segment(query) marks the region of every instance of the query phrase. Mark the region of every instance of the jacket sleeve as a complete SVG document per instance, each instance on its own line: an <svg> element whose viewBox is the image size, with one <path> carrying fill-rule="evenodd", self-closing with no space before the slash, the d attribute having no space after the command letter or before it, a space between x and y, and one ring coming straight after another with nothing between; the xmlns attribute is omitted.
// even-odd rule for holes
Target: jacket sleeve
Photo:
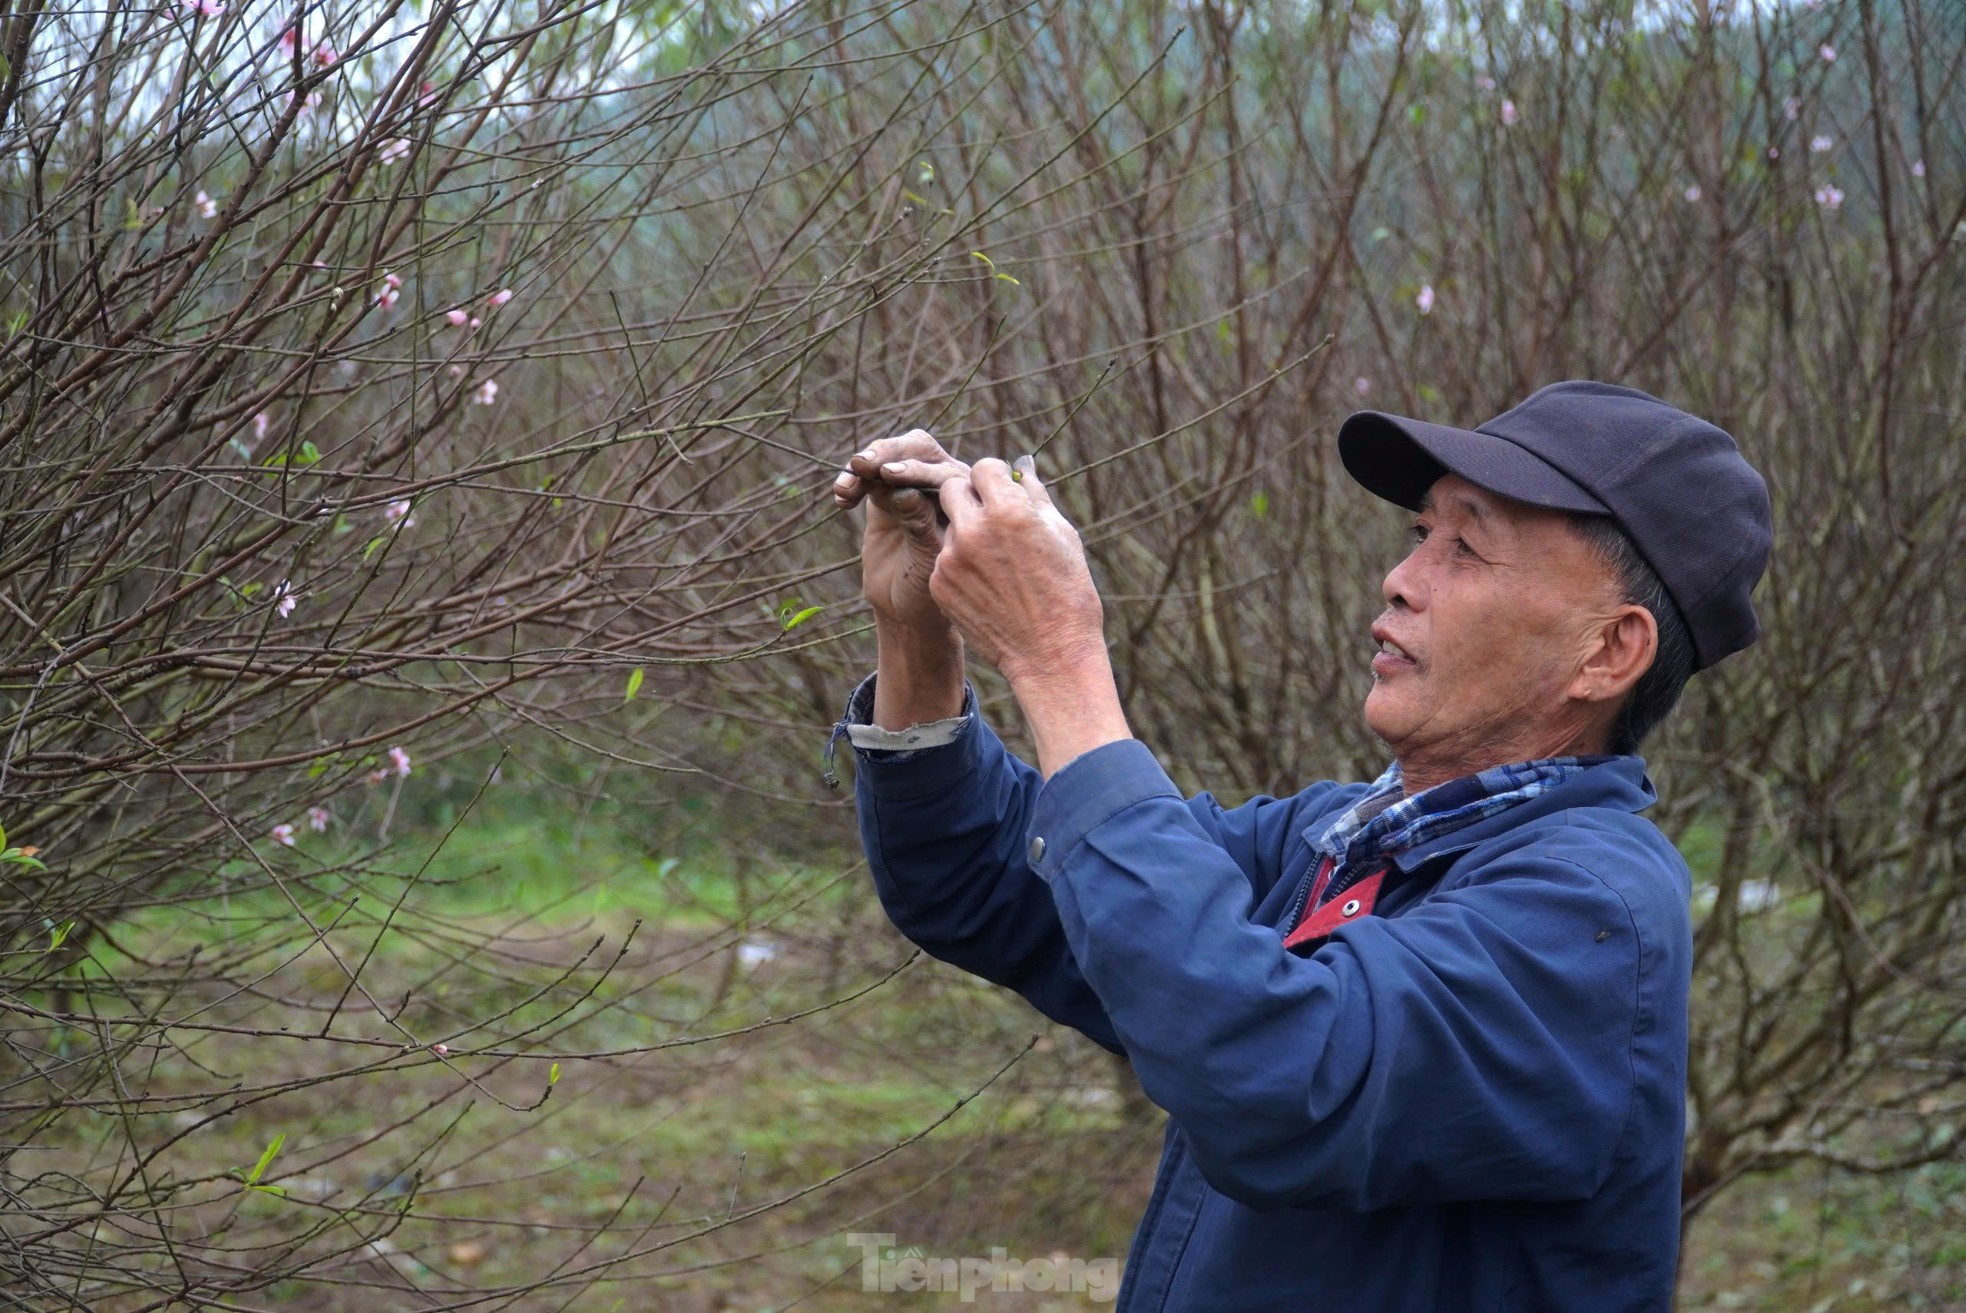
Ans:
<svg viewBox="0 0 1966 1313"><path fill-rule="evenodd" d="M1012 754L975 709L974 690L966 690L964 723L948 744L900 752L856 748L858 823L878 896L897 929L931 955L1019 993L1045 1016L1079 1030L1109 1050L1125 1051L1100 998L1080 968L1057 912L1052 887L1036 875L1030 859L1031 815L1045 782L1038 771ZM1290 834L1291 801L1262 796L1228 810L1203 793L1181 807L1216 848L1216 857L1232 875L1245 915L1275 881ZM857 688L838 731L865 721L872 705L872 677Z"/></svg>
<svg viewBox="0 0 1966 1313"><path fill-rule="evenodd" d="M1469 885L1440 890L1394 919L1368 917L1345 926L1308 959L1285 951L1276 929L1247 919L1247 881L1141 743L1124 740L1087 753L1053 776L1033 810L1033 828L1048 839L1036 870L1049 883L1068 946L1147 1091L1186 1134L1201 1173L1219 1191L1252 1207L1335 1206L1355 1210L1466 1199L1562 1200L1589 1197L1608 1176L1631 1110L1641 934L1623 898L1579 863L1527 844Z"/></svg>

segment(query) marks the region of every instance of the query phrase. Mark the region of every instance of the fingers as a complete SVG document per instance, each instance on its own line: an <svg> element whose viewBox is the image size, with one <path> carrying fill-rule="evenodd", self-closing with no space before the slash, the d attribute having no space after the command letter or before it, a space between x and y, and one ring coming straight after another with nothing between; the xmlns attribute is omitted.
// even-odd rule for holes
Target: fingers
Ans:
<svg viewBox="0 0 1966 1313"><path fill-rule="evenodd" d="M959 530L963 525L972 523L984 510L975 488L973 472L954 475L941 485L939 499L942 511L953 530Z"/></svg>
<svg viewBox="0 0 1966 1313"><path fill-rule="evenodd" d="M938 489L950 479L967 472L969 467L951 458L946 458L940 461L909 459L885 462L878 467L877 475L880 481L894 486Z"/></svg>
<svg viewBox="0 0 1966 1313"><path fill-rule="evenodd" d="M913 483L918 486L934 486L925 474L928 469L963 464L953 459L927 430L915 429L900 435L875 441L849 458L833 486L833 498L842 509L849 509L866 496L870 484L876 481ZM908 478L890 479L882 472L882 466L896 462L906 463L910 468Z"/></svg>
<svg viewBox="0 0 1966 1313"><path fill-rule="evenodd" d="M976 462L972 469L972 480L979 498L986 504L993 504L1000 501L1025 500L1012 475L1011 467L999 458L991 457Z"/></svg>
<svg viewBox="0 0 1966 1313"><path fill-rule="evenodd" d="M1047 489L1037 475L1034 456L1027 454L1018 457L1012 466L1013 475L1017 478L1019 485L1039 511L1048 518L1064 519L1063 515L1056 508Z"/></svg>
<svg viewBox="0 0 1966 1313"><path fill-rule="evenodd" d="M1028 454L1019 457L1011 466L997 459L980 460L975 467L975 481L985 502L994 505L1000 502L1007 506L1031 506L1045 519L1063 521L1063 515L1055 508L1048 491L1037 477L1034 457Z"/></svg>

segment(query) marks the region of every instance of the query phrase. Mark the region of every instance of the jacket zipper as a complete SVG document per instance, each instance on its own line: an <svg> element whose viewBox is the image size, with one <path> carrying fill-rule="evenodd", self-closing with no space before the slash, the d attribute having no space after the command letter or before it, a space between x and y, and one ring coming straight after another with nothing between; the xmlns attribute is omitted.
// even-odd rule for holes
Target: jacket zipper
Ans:
<svg viewBox="0 0 1966 1313"><path fill-rule="evenodd" d="M1308 871L1300 881L1298 892L1284 921L1279 924L1285 938L1295 929L1318 883L1328 878L1334 865L1333 860L1327 855L1314 870Z"/></svg>

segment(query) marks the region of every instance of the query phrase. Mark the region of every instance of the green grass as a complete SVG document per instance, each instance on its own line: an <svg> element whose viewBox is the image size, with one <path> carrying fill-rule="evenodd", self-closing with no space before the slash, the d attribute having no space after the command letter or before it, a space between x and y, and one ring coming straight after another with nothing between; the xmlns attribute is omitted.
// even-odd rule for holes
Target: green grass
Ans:
<svg viewBox="0 0 1966 1313"><path fill-rule="evenodd" d="M518 1284L579 1252L595 1259L641 1249L634 1282L601 1287L574 1307L801 1308L825 1311L866 1308L846 1230L890 1231L933 1254L1121 1255L1147 1196L1159 1138L1153 1118L1128 1120L1108 1060L1081 1039L1046 1028L1020 1000L929 962L794 1025L761 1025L870 987L908 952L883 922L863 876L815 897L853 858L750 872L712 846L677 844L659 856L616 815L583 820L506 804L481 809L432 857L433 831L420 827L356 876L307 874L354 851L346 836L310 836L275 860L317 924L358 903L328 940L349 961L373 950L362 979L413 1035L454 1037L448 1064L421 1050L395 1054L387 1068L234 1108L226 1092L239 1080L333 1074L378 1054L291 1036L315 1032L346 989L346 978L276 888L212 894L196 909L150 909L118 927L117 942L153 964L255 943L251 992L206 998L201 1018L282 1034L172 1032L175 1045L125 1059L124 1078L142 1093L194 1096L219 1117L159 1155L151 1178L184 1195L184 1220L262 1242L318 1222L327 1237L390 1230L388 1252L361 1260L390 1280L433 1290ZM1685 1309L1852 1310L1966 1307L1966 1166L1953 1162L1891 1179L1834 1177L1800 1168L1736 1186L1697 1225L1685 1259ZM70 1114L42 1140L81 1176L108 1172L134 1142L155 1147L197 1119L182 1106L124 1119L114 1109ZM265 1306L352 1311L372 1289L286 1281L264 1295ZM237 1184L276 1134L287 1137L266 1175L284 1199ZM360 1000L337 1015L336 1035L393 1032ZM744 1221L745 1210L846 1172L845 1178L795 1203ZM779 955L746 969L731 949L744 936L769 938ZM1092 1308L1083 1298L994 1296L996 1307ZM139 964L100 943L87 973L122 976ZM881 1307L957 1307L955 1296L892 1294ZM975 1093L1037 1033L1047 1038L987 1092ZM636 920L644 924L620 965L601 970ZM645 1046L729 1030L732 1038L650 1050ZM484 1057L478 1048L516 1048L538 1056ZM599 937L607 949L569 972ZM848 1170L907 1142L873 1167Z"/></svg>

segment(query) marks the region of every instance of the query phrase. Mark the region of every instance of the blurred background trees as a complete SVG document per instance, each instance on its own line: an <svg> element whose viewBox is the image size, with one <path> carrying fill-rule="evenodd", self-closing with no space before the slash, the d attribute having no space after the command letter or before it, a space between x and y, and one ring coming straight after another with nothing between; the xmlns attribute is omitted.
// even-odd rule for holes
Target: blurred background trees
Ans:
<svg viewBox="0 0 1966 1313"><path fill-rule="evenodd" d="M1100 1053L911 955L866 892L845 800L818 783L818 747L872 651L857 593L857 525L823 495L840 460L866 438L923 425L964 456L1031 452L1092 549L1131 723L1185 784L1232 798L1380 768L1359 714L1379 585L1404 525L1343 477L1330 436L1360 406L1473 424L1553 379L1588 375L1641 386L1721 423L1771 479L1778 523L1760 646L1701 677L1650 754L1665 824L1701 878L1686 1194L1691 1239L1756 1176L1791 1193L1872 1181L1886 1236L1956 1233L1966 1213L1966 892L1960 662L1966 25L1956 4L1297 3L290 5L0 6L0 1193L0 1274L31 1307L638 1307L650 1298L859 1307L852 1230L898 1230L941 1253L1120 1253L1151 1174L1157 1114ZM1801 1229L1768 1217L1766 1299L1966 1298L1956 1242L1829 1245L1828 1207ZM1690 1263L1688 1299L1745 1295ZM996 724L1019 730L1000 683L977 672Z"/></svg>

